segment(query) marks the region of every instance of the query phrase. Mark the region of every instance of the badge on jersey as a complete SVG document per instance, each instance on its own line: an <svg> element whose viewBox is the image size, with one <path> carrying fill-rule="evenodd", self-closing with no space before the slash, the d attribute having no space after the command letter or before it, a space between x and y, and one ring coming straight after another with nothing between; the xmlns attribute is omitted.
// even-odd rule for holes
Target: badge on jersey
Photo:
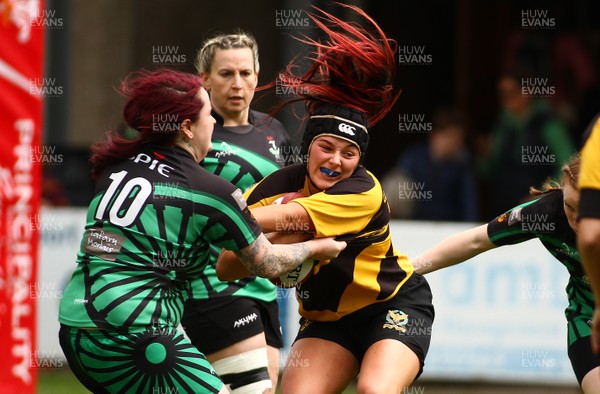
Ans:
<svg viewBox="0 0 600 394"><path fill-rule="evenodd" d="M280 163L282 159L282 158L279 146L277 146L276 142L273 136L267 136L266 138L268 142L269 147L269 151L275 158L276 163Z"/></svg>
<svg viewBox="0 0 600 394"><path fill-rule="evenodd" d="M521 212L522 208L516 208L510 212L510 215L508 220L508 224L509 226L513 225L513 224L521 221L522 219Z"/></svg>
<svg viewBox="0 0 600 394"><path fill-rule="evenodd" d="M86 254L96 256L108 261L115 261L120 252L125 239L126 238L122 235L98 228L91 227L84 232L84 244L83 249Z"/></svg>
<svg viewBox="0 0 600 394"><path fill-rule="evenodd" d="M247 206L246 200L244 198L241 190L238 187L231 195L236 202L240 209L240 210L244 210Z"/></svg>

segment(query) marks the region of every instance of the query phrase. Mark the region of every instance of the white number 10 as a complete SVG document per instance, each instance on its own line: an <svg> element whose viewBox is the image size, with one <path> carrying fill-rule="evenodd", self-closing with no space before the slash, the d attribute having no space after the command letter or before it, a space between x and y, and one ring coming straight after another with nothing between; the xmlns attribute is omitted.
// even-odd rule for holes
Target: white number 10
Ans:
<svg viewBox="0 0 600 394"><path fill-rule="evenodd" d="M133 223L140 213L148 197L152 191L152 185L147 179L140 177L129 179L118 193L115 198L109 211L109 221L114 224L124 227L128 226ZM98 221L102 219L107 208L121 183L128 172L124 170L119 172L111 174L110 177L112 181L109 187L103 196L98 206L95 217ZM123 204L134 188L139 188L129 207L123 216L118 216Z"/></svg>

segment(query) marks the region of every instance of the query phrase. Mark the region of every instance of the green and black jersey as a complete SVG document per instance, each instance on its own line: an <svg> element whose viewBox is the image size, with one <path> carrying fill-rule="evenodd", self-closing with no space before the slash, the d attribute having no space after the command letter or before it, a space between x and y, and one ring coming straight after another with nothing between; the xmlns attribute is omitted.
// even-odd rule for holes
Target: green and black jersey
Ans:
<svg viewBox="0 0 600 394"><path fill-rule="evenodd" d="M589 282L584 272L576 246L576 235L569 225L563 206L563 195L561 190L548 192L537 199L520 205L501 215L487 225L488 237L497 246L521 243L532 238L538 238L547 250L566 267L570 275L566 290L569 304L565 312L566 317L569 322L569 345L581 337L591 335L588 323L591 318L594 307L594 301Z"/></svg>
<svg viewBox="0 0 600 394"><path fill-rule="evenodd" d="M213 149L200 164L211 173L226 179L243 191L284 165L291 157L288 153L290 142L289 136L281 123L265 114L250 110L249 118L250 124L232 127L223 127L223 118L213 111L213 116L217 121L214 128L212 139ZM200 277L193 281L193 298L198 299L233 296L242 296L254 298L269 302L276 299L276 288L269 280L254 276L250 276L237 281L225 282L218 281L215 270L216 261L221 249L218 245L212 245L211 260Z"/></svg>
<svg viewBox="0 0 600 394"><path fill-rule="evenodd" d="M88 209L86 225L77 259L77 266L64 292L60 306L59 319L61 323L74 327L96 327L108 330L125 331L149 326L176 327L179 323L185 301L190 295L192 278L199 276L207 263L211 244L233 250L239 250L253 242L260 233L260 228L251 217L240 190L225 180L212 174L200 167L190 154L179 148L148 146L131 158L107 167L97 185L94 197Z"/></svg>

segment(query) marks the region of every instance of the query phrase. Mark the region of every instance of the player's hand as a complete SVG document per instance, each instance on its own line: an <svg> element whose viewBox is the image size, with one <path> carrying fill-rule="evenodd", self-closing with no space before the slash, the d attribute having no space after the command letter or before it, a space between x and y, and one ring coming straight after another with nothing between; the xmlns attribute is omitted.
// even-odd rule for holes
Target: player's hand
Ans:
<svg viewBox="0 0 600 394"><path fill-rule="evenodd" d="M324 238L316 238L306 242L309 244L313 253L313 259L320 260L329 260L334 258L338 256L341 251L347 246L346 242L342 241L337 241L332 237L328 237Z"/></svg>
<svg viewBox="0 0 600 394"><path fill-rule="evenodd" d="M594 312L592 319L591 334L591 344L593 353L598 354L600 351L600 306L596 306Z"/></svg>

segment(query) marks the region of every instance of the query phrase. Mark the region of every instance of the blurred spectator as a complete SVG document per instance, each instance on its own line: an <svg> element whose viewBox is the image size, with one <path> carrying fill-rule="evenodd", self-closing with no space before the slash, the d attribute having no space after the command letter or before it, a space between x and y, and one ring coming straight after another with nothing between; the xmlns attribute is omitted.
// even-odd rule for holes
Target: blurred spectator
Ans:
<svg viewBox="0 0 600 394"><path fill-rule="evenodd" d="M576 5L565 2L555 2L551 4L539 2L539 12L547 11L547 19L554 21L555 27L551 29L528 29L521 26L514 26L507 36L504 47L501 64L504 72L515 70L540 77L548 78L550 84L555 87L555 91L549 99L556 112L568 126L573 138L580 138L580 132L595 113L600 103L600 90L598 74L589 37L582 25L577 23Z"/></svg>
<svg viewBox="0 0 600 394"><path fill-rule="evenodd" d="M510 74L504 74L498 80L497 91L499 96L500 112L490 134L479 140L479 158L478 167L480 174L487 185L490 194L486 201L490 212L503 212L529 199L528 191L530 186L539 186L549 177L558 175L560 171L560 163L566 162L575 151L575 147L566 127L546 100L541 97L549 86L532 86L532 78L525 78Z"/></svg>
<svg viewBox="0 0 600 394"><path fill-rule="evenodd" d="M42 205L53 206L65 206L69 205L69 201L66 193L64 184L61 179L53 176L49 176L45 174L42 177L41 201Z"/></svg>
<svg viewBox="0 0 600 394"><path fill-rule="evenodd" d="M51 163L45 163L42 172L42 203L46 205L55 206L84 206L92 200L94 193L94 185L90 178L89 149L73 148L58 146L54 155L55 161Z"/></svg>
<svg viewBox="0 0 600 394"><path fill-rule="evenodd" d="M465 143L466 129L463 117L451 110L441 109L434 114L432 121L432 129L426 141L420 142L408 148L398 161L394 169L383 182L394 217L399 218L420 220L457 221L476 221L478 213L478 201L475 178L470 154Z"/></svg>

